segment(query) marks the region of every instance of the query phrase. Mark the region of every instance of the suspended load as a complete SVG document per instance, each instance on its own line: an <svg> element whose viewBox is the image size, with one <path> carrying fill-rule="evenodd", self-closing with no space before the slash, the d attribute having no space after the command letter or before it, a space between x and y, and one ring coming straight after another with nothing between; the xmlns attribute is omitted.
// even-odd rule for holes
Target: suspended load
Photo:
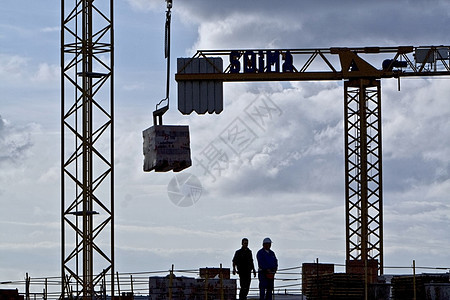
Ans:
<svg viewBox="0 0 450 300"><path fill-rule="evenodd" d="M164 114L169 108L169 102L170 62L170 29L172 0L166 0L167 4L165 32L165 57L167 60L166 97L156 105L156 109L153 113L153 126L143 131L143 148L144 160L143 171L148 172L154 170L157 172L164 172L171 171L178 172L191 166L189 129L188 125L163 125L162 118ZM158 107L165 102L167 104L160 108Z"/></svg>
<svg viewBox="0 0 450 300"><path fill-rule="evenodd" d="M165 172L173 170L175 173L191 166L192 164L190 153L190 147L189 126L185 125L155 125L143 131L143 141L144 164L143 171L148 172L154 170L157 172Z"/></svg>

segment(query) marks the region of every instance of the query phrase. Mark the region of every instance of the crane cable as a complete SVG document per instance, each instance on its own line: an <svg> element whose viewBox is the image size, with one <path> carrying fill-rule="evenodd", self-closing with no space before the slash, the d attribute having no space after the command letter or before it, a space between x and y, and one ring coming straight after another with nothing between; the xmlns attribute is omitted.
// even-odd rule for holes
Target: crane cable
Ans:
<svg viewBox="0 0 450 300"><path fill-rule="evenodd" d="M153 114L154 125L157 125L157 119L162 126L162 116L169 108L169 102L170 80L170 38L171 16L172 0L164 0L167 2L167 6L165 26L164 55L167 63L166 78L166 95L164 99L160 100L160 102L156 105L156 109ZM165 107L158 108L164 101L168 101Z"/></svg>

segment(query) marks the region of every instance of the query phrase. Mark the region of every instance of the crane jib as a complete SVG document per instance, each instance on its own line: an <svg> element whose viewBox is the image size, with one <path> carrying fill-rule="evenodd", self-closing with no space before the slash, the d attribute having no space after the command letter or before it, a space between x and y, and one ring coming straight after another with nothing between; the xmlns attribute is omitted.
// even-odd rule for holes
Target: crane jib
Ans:
<svg viewBox="0 0 450 300"><path fill-rule="evenodd" d="M398 46L396 47L323 48L309 49L251 49L229 50L200 50L190 59L184 57L184 64L178 65L178 71L174 78L179 82L186 81L220 81L224 82L243 81L305 81L328 80L344 80L358 78L389 78L435 76L450 76L450 46ZM217 63L218 59L229 62L224 64L224 69L218 68ZM198 61L203 61L208 65L206 69L202 67L197 68Z"/></svg>

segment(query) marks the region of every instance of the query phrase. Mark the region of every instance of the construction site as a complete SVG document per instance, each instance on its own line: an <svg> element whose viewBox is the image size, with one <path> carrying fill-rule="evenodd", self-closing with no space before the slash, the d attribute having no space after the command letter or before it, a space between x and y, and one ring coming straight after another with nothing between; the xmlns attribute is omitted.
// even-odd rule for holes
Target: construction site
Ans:
<svg viewBox="0 0 450 300"><path fill-rule="evenodd" d="M239 248L240 237L249 235L254 256L264 237L271 235L280 265L275 275L272 299L351 300L450 300L450 266L448 260L437 266L423 265L405 256L407 263L395 264L388 256L395 251L385 245L385 240L392 243L394 225L385 228L385 213L394 220L393 214L385 211L384 187L392 188L393 183L383 181L384 143L382 97L386 82L390 95L408 89L408 79L445 82L450 77L450 46L443 41L437 45L407 45L377 46L373 45L281 48L234 48L236 45L194 51L190 54L177 57L175 63L170 63L177 40L172 40L172 14L177 14L178 0L161 0L156 4L164 10L163 39L164 51L159 58L164 64L165 73L156 75L164 85L152 97L153 111L147 115L147 126L138 132L141 170L132 170L156 184L146 195L156 203L152 193L164 191L169 197L174 211L204 205L199 199L211 199L209 203L218 213L214 218L201 211L175 214L153 206L143 230L132 214L116 219L117 212L139 197L130 192L125 201L118 202L115 195L123 186L117 179L124 167L120 156L135 147L116 136L116 78L123 76L115 72L116 48L115 0L61 0L60 49L60 113L59 204L60 258L50 258L59 263L60 275L38 278L24 270L25 279L0 280L0 300L64 299L179 300L191 299L238 300L241 281L230 266L233 251L216 242L221 239L238 241L231 248ZM263 138L281 130L275 128L279 119L288 119L291 110L278 102L277 96L294 91L293 85L324 83L332 84L331 91L340 90L341 96L326 103L338 103L343 112L332 129L329 124L314 130L324 136L337 130L342 138L339 152L330 151L341 167L316 154L329 174L320 173L309 162L300 165L307 175L278 179L294 183L281 194L273 196L264 188L273 188L279 184L274 178L295 163L281 161L274 153L273 140L268 141ZM116 266L116 248L120 244L121 254L130 252L126 261L132 262L135 248L140 248L148 258L157 253L164 259L178 261L165 269L150 270L145 263L136 263L144 269L124 271ZM327 190L326 175L341 177L341 198L335 207L322 207L317 191ZM230 99L227 86L240 92L239 84L257 84L259 91L272 84L277 91L251 98L247 103L241 99ZM116 230L121 231L120 239L136 230L142 240L153 241L153 236L168 236L167 243L148 250L144 244L128 245L118 242ZM258 195L254 199L231 192L223 197L228 203L213 201L219 192L207 190L221 180L225 191L235 184ZM337 214L343 222L326 227L327 221L309 229L305 225L288 227L284 222L301 219L306 223ZM434 205L443 212L437 218L447 225L449 204L436 204L435 193L421 195L421 210L426 211L426 203ZM284 124L296 128L279 144L303 144L299 137L305 129L291 125L304 120L299 117ZM315 178L317 190L303 196L290 191L310 176ZM167 228L165 224L177 224L174 217L201 220L207 229L198 230L188 222ZM202 241L222 250L207 256L207 246L194 247L191 230ZM271 160L268 181L258 181L261 170L254 166ZM252 279L248 299L260 299L257 274ZM247 223L241 221L247 217L240 209L247 202L257 214ZM253 175L240 177L238 168L232 166L254 167ZM245 159L252 146L264 148L251 161ZM228 125L223 130L210 133L207 129L215 122ZM320 240L322 244L302 243L301 235ZM231 117L225 113L233 104L241 114ZM258 226L274 211L275 222ZM175 110L169 104L173 88L176 92ZM335 243L345 245L345 252L337 254ZM288 154L298 160L308 151ZM287 244L283 231L294 246L282 252ZM317 119L326 118L329 106L324 105L323 112ZM429 233L422 231L423 236L414 236L421 244ZM278 208L293 213L290 217L277 212ZM145 210L135 206L136 219ZM426 217L409 221L419 226ZM444 166L438 166L440 177L445 177ZM329 260L340 255L344 258L340 263ZM282 201L286 194L290 194L289 206ZM307 216L308 209L320 211L315 215ZM219 142L227 146L229 152L219 149ZM198 146L208 136L212 142ZM399 215L408 209L406 205L398 209ZM284 254L295 258L283 261ZM396 155L389 149L388 159ZM334 237L327 240L326 230ZM432 144L433 151L442 145ZM422 123L416 127L432 126ZM447 232L446 227L435 230ZM184 247L195 250L183 252ZM326 151L323 144L318 151Z"/></svg>

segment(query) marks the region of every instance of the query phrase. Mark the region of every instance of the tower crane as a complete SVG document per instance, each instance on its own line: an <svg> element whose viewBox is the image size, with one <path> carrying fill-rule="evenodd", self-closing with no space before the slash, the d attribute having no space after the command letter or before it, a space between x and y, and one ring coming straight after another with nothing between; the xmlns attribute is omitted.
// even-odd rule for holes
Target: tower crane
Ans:
<svg viewBox="0 0 450 300"><path fill-rule="evenodd" d="M450 75L449 58L450 46L397 46L395 47L326 48L314 49L254 49L232 50L199 50L192 58L178 58L178 71L175 77L178 83L178 109L184 114L189 114L194 111L200 114L207 113L220 113L223 107L222 98L222 82L265 81L344 81L345 177L346 239L346 261L347 271L370 264L374 265L379 274L383 274L383 205L382 180L381 80L385 78L397 78L400 90L400 79L404 77L429 77ZM223 59L230 61L223 69ZM377 68L372 61L378 62Z"/></svg>
<svg viewBox="0 0 450 300"><path fill-rule="evenodd" d="M88 0L61 0L61 182L61 278L61 297L91 299L105 297L108 291L114 298L114 135L114 51L113 0L98 1ZM165 53L168 73L170 68L170 23L172 0L165 0L167 4L166 19ZM169 77L167 77L166 96L160 103L167 102L165 106L154 111L154 121L162 124L162 116L168 108L169 88Z"/></svg>

